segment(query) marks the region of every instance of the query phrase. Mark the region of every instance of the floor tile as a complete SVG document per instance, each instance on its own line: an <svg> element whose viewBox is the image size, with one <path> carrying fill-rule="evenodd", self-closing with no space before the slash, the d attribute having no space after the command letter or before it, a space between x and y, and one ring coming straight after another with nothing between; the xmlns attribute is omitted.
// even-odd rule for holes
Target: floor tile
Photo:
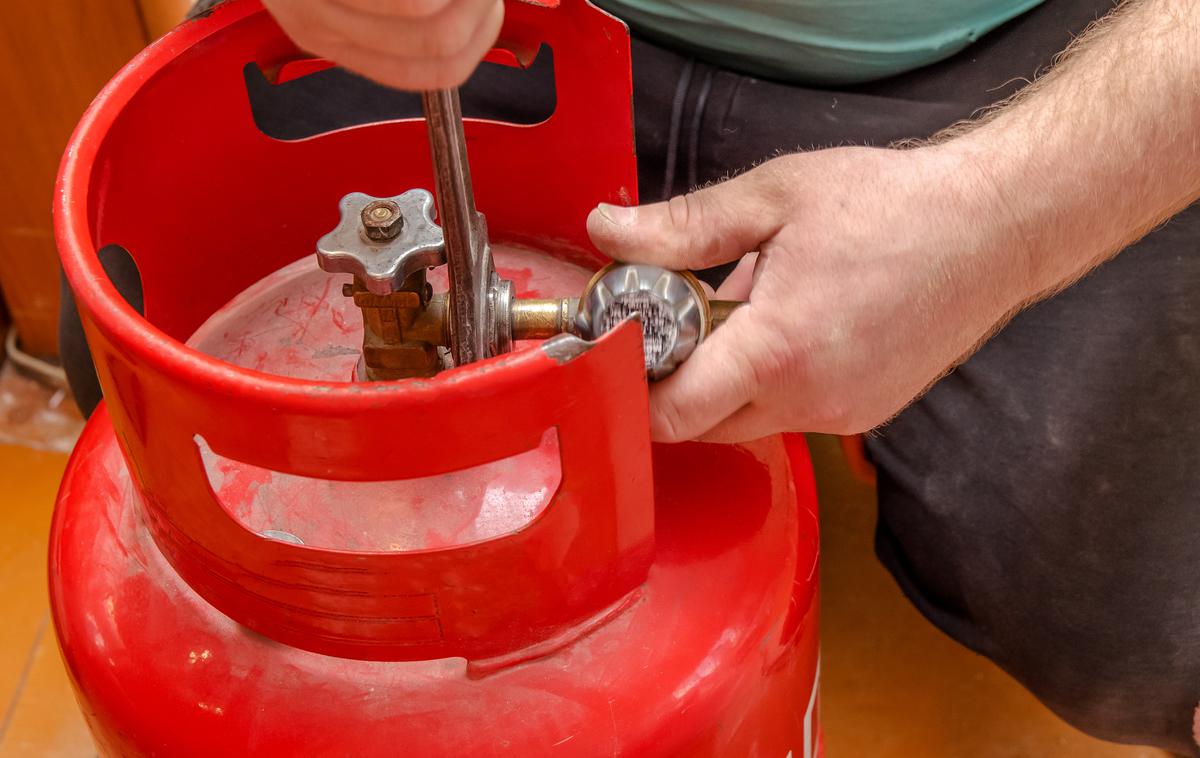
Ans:
<svg viewBox="0 0 1200 758"><path fill-rule="evenodd" d="M40 640L33 651L25 686L13 709L0 741L0 758L16 758L20 756L37 756L41 758L79 758L96 755L89 732L77 706L47 615Z"/></svg>

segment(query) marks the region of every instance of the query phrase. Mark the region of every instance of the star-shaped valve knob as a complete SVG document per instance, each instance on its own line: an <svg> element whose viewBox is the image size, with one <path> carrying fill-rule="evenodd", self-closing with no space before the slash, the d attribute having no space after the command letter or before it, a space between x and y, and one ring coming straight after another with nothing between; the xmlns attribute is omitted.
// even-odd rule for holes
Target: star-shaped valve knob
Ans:
<svg viewBox="0 0 1200 758"><path fill-rule="evenodd" d="M317 256L320 267L327 272L353 274L369 292L378 295L387 295L398 290L411 275L425 268L439 266L446 262L442 229L433 221L432 212L434 201L431 193L423 189L412 189L400 195L388 198L379 198L356 192L345 195L339 205L341 217L338 226L317 241Z"/></svg>

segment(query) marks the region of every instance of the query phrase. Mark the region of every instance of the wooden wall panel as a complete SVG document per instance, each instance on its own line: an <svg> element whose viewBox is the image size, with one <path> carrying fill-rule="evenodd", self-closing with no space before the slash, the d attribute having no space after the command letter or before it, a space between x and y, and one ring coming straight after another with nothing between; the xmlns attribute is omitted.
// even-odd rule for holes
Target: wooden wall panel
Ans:
<svg viewBox="0 0 1200 758"><path fill-rule="evenodd" d="M147 43L147 33L135 0L0 0L0 100L6 112L0 117L0 287L24 349L42 355L55 355L59 273L51 226L52 191L58 163L68 137L86 106L112 75Z"/></svg>
<svg viewBox="0 0 1200 758"><path fill-rule="evenodd" d="M192 0L140 0L143 17L149 34L151 38L156 38L173 28L185 17L188 10L192 4Z"/></svg>

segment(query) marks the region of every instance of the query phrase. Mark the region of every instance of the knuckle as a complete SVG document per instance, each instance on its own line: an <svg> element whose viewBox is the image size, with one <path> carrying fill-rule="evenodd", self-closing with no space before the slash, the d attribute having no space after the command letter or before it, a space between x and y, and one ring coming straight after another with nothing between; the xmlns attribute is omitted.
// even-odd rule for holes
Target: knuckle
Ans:
<svg viewBox="0 0 1200 758"><path fill-rule="evenodd" d="M459 56L454 58L446 59L437 67L433 77L436 82L435 86L440 88L455 87L462 85L474 71L475 61L469 56Z"/></svg>
<svg viewBox="0 0 1200 758"><path fill-rule="evenodd" d="M749 197L757 198L758 203L778 203L781 198L789 197L799 185L796 179L801 164L805 159L804 154L791 154L775 158L759 166L743 177L752 181L747 188Z"/></svg>
<svg viewBox="0 0 1200 758"><path fill-rule="evenodd" d="M431 79L426 71L410 62L391 58L387 63L380 64L378 69L366 70L361 72L384 84L398 89L411 90L426 89L437 85Z"/></svg>
<svg viewBox="0 0 1200 758"><path fill-rule="evenodd" d="M836 413L827 423L830 433L843 436L849 436L866 431L873 426L856 423L855 419L843 410Z"/></svg>
<svg viewBox="0 0 1200 758"><path fill-rule="evenodd" d="M308 35L311 39L309 45L311 50L320 54L325 58L336 61L349 57L351 49L355 48L346 35L342 34L338 28L321 28Z"/></svg>
<svg viewBox="0 0 1200 758"><path fill-rule="evenodd" d="M314 23L311 18L302 12L290 12L275 12L275 19L280 26L295 43L303 48L312 50L319 46L321 38L324 34L322 25Z"/></svg>
<svg viewBox="0 0 1200 758"><path fill-rule="evenodd" d="M473 70L469 60L446 58L422 61L393 58L384 63L376 62L378 67L361 72L391 87L413 91L454 87L463 83Z"/></svg>
<svg viewBox="0 0 1200 758"><path fill-rule="evenodd" d="M394 11L395 15L415 19L426 19L437 15L450 4L449 0L396 0Z"/></svg>
<svg viewBox="0 0 1200 758"><path fill-rule="evenodd" d="M453 17L441 16L437 20L428 22L428 28L424 44L426 54L434 58L454 59L465 49L470 42L474 31L469 25L461 23Z"/></svg>
<svg viewBox="0 0 1200 758"><path fill-rule="evenodd" d="M806 399L806 406L802 414L799 414L799 420L805 431L824 434L844 434L842 430L845 425L839 422L835 412L825 405L823 401L811 396Z"/></svg>
<svg viewBox="0 0 1200 758"><path fill-rule="evenodd" d="M695 264L697 255L701 255L706 244L698 241L703 238L694 233L705 229L705 220L702 200L696 191L670 198L666 205L665 227L657 230L657 244L662 249L671 265L677 268L689 267ZM717 230L706 230L704 239L711 242Z"/></svg>
<svg viewBox="0 0 1200 758"><path fill-rule="evenodd" d="M737 397L751 399L759 398L763 393L765 388L769 387L773 368L770 364L769 359L746 357L734 362L728 370L731 377L731 393Z"/></svg>
<svg viewBox="0 0 1200 758"><path fill-rule="evenodd" d="M818 432L842 435L849 435L861 433L873 428L875 424L865 422L862 416L862 409L847 397L839 394L828 394L819 398L808 415L808 425Z"/></svg>
<svg viewBox="0 0 1200 758"><path fill-rule="evenodd" d="M754 396L764 389L777 386L783 382L789 368L780 351L774 350L766 350L746 360L746 368L739 373L744 377L745 389L749 396Z"/></svg>
<svg viewBox="0 0 1200 758"><path fill-rule="evenodd" d="M762 392L785 386L793 381L803 379L803 354L792 345L786 326L769 314L755 313L757 317L752 327L745 327L741 335L741 354L737 368L747 384L745 388L751 398Z"/></svg>
<svg viewBox="0 0 1200 758"><path fill-rule="evenodd" d="M693 191L671 198L668 204L669 218L672 226L678 229L685 229L691 226L703 226L702 202L698 192Z"/></svg>
<svg viewBox="0 0 1200 758"><path fill-rule="evenodd" d="M688 438L685 434L686 426L679 405L668 399L660 398L655 400L652 409L652 428L653 436L656 440L670 443L683 441Z"/></svg>
<svg viewBox="0 0 1200 758"><path fill-rule="evenodd" d="M340 25L329 21L312 8L305 7L296 10L295 15L277 18L280 24L296 44L307 51L335 60L341 57L347 44L347 35Z"/></svg>

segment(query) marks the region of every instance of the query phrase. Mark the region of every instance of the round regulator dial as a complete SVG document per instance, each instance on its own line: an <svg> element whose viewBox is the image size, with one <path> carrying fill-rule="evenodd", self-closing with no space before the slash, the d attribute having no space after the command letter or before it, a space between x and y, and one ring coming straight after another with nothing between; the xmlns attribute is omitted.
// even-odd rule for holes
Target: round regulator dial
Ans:
<svg viewBox="0 0 1200 758"><path fill-rule="evenodd" d="M576 322L577 332L586 339L596 339L635 314L641 318L646 371L651 380L664 378L675 370L708 335L711 325L709 301L698 280L691 273L674 271L651 265L613 263L596 273L581 296Z"/></svg>

